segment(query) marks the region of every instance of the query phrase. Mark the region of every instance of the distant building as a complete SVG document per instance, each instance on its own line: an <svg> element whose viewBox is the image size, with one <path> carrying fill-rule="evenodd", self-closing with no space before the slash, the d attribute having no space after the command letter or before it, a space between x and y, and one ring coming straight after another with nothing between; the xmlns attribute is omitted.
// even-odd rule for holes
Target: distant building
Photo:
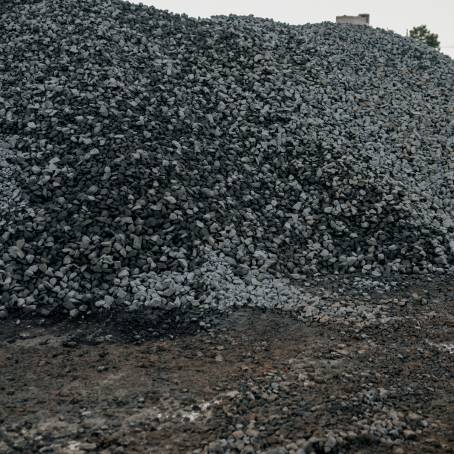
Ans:
<svg viewBox="0 0 454 454"><path fill-rule="evenodd" d="M370 15L368 14L360 14L357 16L349 16L345 15L336 17L336 23L341 24L365 25L369 25L370 19Z"/></svg>

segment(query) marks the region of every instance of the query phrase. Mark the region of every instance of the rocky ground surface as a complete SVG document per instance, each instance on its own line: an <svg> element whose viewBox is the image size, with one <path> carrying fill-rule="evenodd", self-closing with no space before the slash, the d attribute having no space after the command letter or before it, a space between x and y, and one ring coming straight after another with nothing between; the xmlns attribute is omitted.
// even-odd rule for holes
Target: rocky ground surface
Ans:
<svg viewBox="0 0 454 454"><path fill-rule="evenodd" d="M331 317L315 313L312 318L301 314L245 308L201 316L198 312L164 311L110 314L107 319L61 320L13 317L0 323L0 453L189 453L256 453L356 452L429 453L454 452L454 285L451 278L426 279L370 286L364 281L334 288L334 281L323 283L327 296L325 306L360 307L364 317ZM387 317L367 324L367 313L375 313L377 307L387 307Z"/></svg>

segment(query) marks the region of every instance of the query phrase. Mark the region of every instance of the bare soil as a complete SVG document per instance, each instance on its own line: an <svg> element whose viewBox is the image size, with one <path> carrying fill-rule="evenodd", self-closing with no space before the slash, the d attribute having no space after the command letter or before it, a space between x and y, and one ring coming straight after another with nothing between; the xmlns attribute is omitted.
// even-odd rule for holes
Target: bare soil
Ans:
<svg viewBox="0 0 454 454"><path fill-rule="evenodd" d="M242 309L226 314L213 314L202 322L199 314L168 312L130 316L113 315L102 319L49 321L32 318L10 319L0 323L0 453L142 453L235 452L302 453L306 452L405 453L454 453L454 291L450 282L432 282L429 291L435 296L429 302L416 296L428 288L425 284L414 284L396 296L396 302L405 294L413 294L412 302L396 306L400 311L393 322L383 326L359 326L354 324L315 321L308 324L281 313Z"/></svg>

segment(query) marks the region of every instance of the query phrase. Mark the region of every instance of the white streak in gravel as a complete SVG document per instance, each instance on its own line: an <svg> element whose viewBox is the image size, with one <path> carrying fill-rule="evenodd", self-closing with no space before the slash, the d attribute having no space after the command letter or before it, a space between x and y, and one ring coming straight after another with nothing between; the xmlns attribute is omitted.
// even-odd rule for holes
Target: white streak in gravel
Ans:
<svg viewBox="0 0 454 454"><path fill-rule="evenodd" d="M133 310L142 307L172 308L187 305L224 311L232 308L245 307L281 310L293 313L303 320L315 320L325 322L333 320L340 321L344 320L361 322L365 324L390 322L389 309L384 305L353 302L342 298L336 293L325 290L310 291L299 286L287 279L276 278L266 272L252 271L245 277L236 276L226 256L212 252L207 254L205 261L199 268L192 272L169 272L158 274L153 272L136 276L130 282L128 290L121 288L113 291L118 303L119 295L124 298L124 302Z"/></svg>
<svg viewBox="0 0 454 454"><path fill-rule="evenodd" d="M449 353L450 354L454 354L454 343L437 343L426 340L427 344L436 348L441 351L444 351Z"/></svg>

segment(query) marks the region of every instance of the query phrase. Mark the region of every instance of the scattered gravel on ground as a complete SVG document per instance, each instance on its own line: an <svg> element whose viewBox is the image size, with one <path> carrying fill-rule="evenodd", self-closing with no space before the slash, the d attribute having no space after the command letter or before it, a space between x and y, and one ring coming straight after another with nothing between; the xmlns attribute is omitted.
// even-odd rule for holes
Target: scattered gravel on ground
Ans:
<svg viewBox="0 0 454 454"><path fill-rule="evenodd" d="M12 319L4 321L0 333L0 453L31 452L126 454L191 453L195 454L236 453L284 454L351 453L403 454L424 452L428 454L451 453L453 446L454 389L452 353L441 346L454 344L453 280L412 283L403 291L399 288L371 300L356 295L358 305L380 304L383 298L394 298L401 316L398 323L360 326L356 323L338 323L335 318L323 323L290 317L284 313L245 308L215 316L212 326L198 330L192 313L184 322L181 310L166 315L157 309L130 312L118 311L118 318L108 322L100 314L96 320L64 320L58 324L47 318ZM432 299L428 305L421 300L427 289ZM398 305L403 300L413 300L412 304Z"/></svg>

